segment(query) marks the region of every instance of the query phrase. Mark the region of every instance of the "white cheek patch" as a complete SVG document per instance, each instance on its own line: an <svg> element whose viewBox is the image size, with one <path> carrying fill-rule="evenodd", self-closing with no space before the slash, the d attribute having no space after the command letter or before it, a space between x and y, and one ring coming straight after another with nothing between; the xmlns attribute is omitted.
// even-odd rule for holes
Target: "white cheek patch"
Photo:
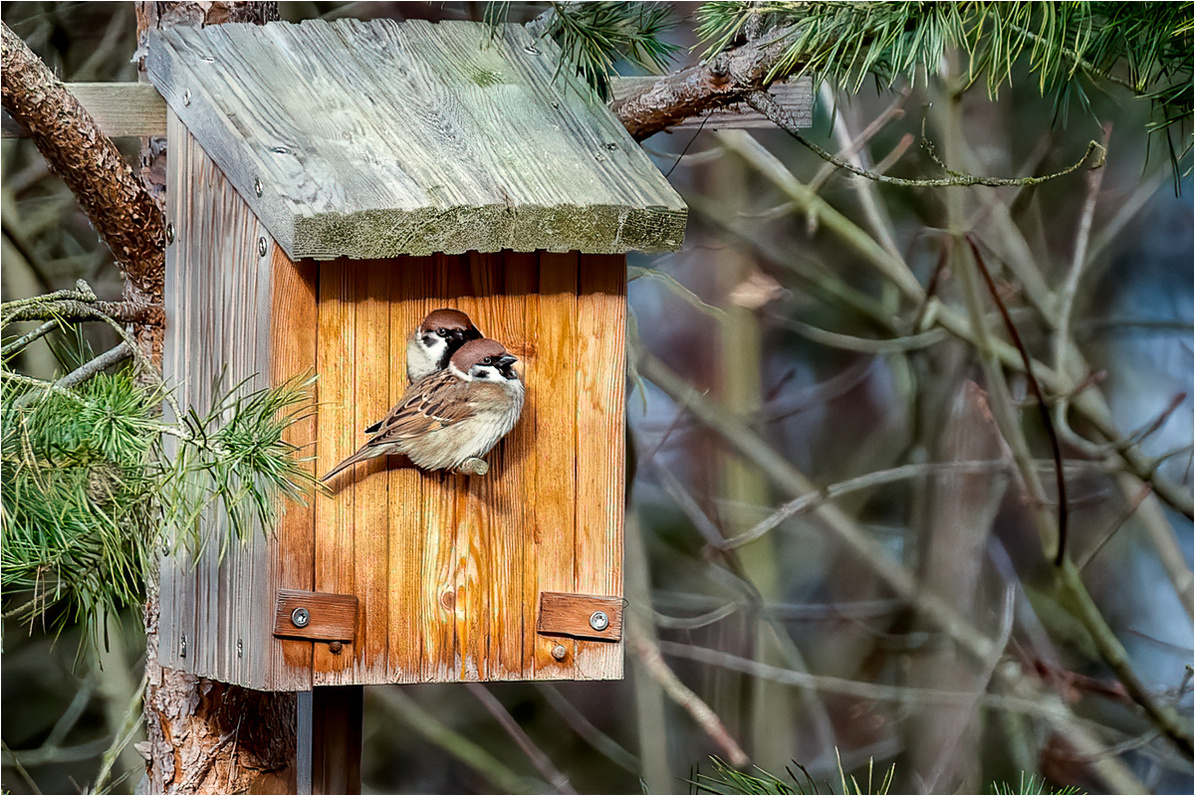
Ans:
<svg viewBox="0 0 1195 796"><path fill-rule="evenodd" d="M468 373L462 372L455 364L450 361L447 369L457 377L464 381L473 381L473 376Z"/></svg>

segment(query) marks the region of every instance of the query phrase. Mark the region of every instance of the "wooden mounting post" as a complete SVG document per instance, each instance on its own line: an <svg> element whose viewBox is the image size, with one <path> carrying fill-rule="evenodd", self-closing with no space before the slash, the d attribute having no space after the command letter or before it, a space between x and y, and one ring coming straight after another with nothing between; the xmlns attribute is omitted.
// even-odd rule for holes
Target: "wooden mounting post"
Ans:
<svg viewBox="0 0 1195 796"><path fill-rule="evenodd" d="M303 795L338 794L360 794L363 715L363 686L336 686L332 687L315 687L311 691L298 693L297 793Z"/></svg>

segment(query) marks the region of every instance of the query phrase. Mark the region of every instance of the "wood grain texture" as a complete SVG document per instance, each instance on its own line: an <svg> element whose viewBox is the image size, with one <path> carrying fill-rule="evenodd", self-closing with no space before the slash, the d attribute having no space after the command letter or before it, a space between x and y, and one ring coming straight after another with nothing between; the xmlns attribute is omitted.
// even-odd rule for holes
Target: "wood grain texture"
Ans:
<svg viewBox="0 0 1195 796"><path fill-rule="evenodd" d="M279 589L276 594L272 632L275 636L298 639L350 642L361 642L357 636L359 601L355 595L331 594L301 590ZM299 627L293 620L294 612L299 609L307 610L308 624Z"/></svg>
<svg viewBox="0 0 1195 796"><path fill-rule="evenodd" d="M460 22L313 20L301 24L223 25L200 29L181 26L151 33L146 71L165 99L207 149L292 258L371 258L510 249L618 253L677 249L682 241L686 215L684 204L606 107L570 74L555 75L558 54L552 41L532 38L520 25L503 25L492 39L486 25Z"/></svg>
<svg viewBox="0 0 1195 796"><path fill-rule="evenodd" d="M202 416L233 387L243 382L242 390L252 391L269 385L273 258L261 254L261 241L268 241L268 233L192 137L173 116L168 121L173 156L168 171L168 221L173 225L175 240L167 248L167 277L172 289L167 295L164 373L168 383L177 384L176 397L182 407L192 407ZM160 599L164 620L160 629L164 664L204 676L261 689L271 683L269 621L261 609L272 602L273 580L268 537L254 521L242 528L240 538L234 538L229 518L221 507L215 504L204 511L194 532L203 542L201 551L189 550L178 540L171 544L172 554L163 562L164 584Z"/></svg>
<svg viewBox="0 0 1195 796"><path fill-rule="evenodd" d="M318 266L312 261L293 262L276 244L272 244L273 284L269 341L271 382L277 386L290 379L316 373ZM273 570L273 584L279 589L313 590L314 584L314 533L315 511L313 498L300 503L290 503L283 507L273 533L269 537L268 564ZM272 645L269 681L273 689L299 691L311 689L313 646L307 641L279 640ZM316 417L314 410L287 429L284 438L296 447L300 456L306 458L316 455ZM308 461L302 466L314 474L316 461ZM312 399L317 394L313 386Z"/></svg>
<svg viewBox="0 0 1195 796"><path fill-rule="evenodd" d="M576 577L574 591L583 594L622 596L623 592L622 572L625 505L625 381L626 269L622 257L580 255L577 308L576 360L577 396L577 472ZM622 677L624 664L622 647L588 641L577 641L576 679L609 679Z"/></svg>
<svg viewBox="0 0 1195 796"><path fill-rule="evenodd" d="M577 253L540 255L539 291L528 300L535 305L537 354L534 374L529 377L535 387L534 438L536 481L523 495L532 512L528 530L528 574L534 577L524 597L533 609L538 607L539 594L545 591L575 592L576 513L587 509L576 504L577 492L577 385L574 349L578 345L576 321L578 258ZM529 635L534 636L531 669L535 679L572 679L575 665L575 642ZM563 658L552 654L557 645L566 647Z"/></svg>
<svg viewBox="0 0 1195 796"><path fill-rule="evenodd" d="M543 635L570 636L589 640L618 641L622 636L622 598L554 592L542 592L540 598L536 632ZM594 627L593 616L599 612L605 616L606 624Z"/></svg>

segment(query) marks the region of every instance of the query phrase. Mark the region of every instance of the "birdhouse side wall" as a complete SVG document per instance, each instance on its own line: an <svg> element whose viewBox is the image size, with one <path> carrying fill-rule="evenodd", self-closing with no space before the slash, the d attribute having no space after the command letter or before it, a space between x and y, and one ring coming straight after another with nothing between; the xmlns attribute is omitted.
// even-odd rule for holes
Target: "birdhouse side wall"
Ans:
<svg viewBox="0 0 1195 796"><path fill-rule="evenodd" d="M354 641L341 647L315 642L314 685L537 679L606 679L622 677L621 643L537 634L537 612L543 591L621 598L625 435L625 259L618 255L474 253L458 256L406 257L377 261L343 260L320 262L317 359L319 375L318 470L325 473L366 440L361 430L386 414L406 390L405 351L408 336L430 310L451 306L465 311L485 334L500 341L520 359L528 397L518 426L486 457L492 468L485 478L415 470L397 458L378 458L358 465L331 481L332 493L315 498L315 592L356 595L359 613Z"/></svg>
<svg viewBox="0 0 1195 796"><path fill-rule="evenodd" d="M166 251L164 375L183 411L191 407L202 415L238 384L241 395L315 370L316 266L312 263L295 264L285 256L245 202L173 113L168 113L169 169L166 217L173 234ZM177 539L160 562L159 657L164 666L259 690L305 690L311 687L311 643L273 638L273 605L278 588L312 589L313 508L289 503L283 507L276 529L263 529L254 522L243 529L241 541L230 540L229 517L217 506L205 511L192 530L206 542L198 557ZM314 438L314 417L295 424L287 433L289 441L302 447Z"/></svg>

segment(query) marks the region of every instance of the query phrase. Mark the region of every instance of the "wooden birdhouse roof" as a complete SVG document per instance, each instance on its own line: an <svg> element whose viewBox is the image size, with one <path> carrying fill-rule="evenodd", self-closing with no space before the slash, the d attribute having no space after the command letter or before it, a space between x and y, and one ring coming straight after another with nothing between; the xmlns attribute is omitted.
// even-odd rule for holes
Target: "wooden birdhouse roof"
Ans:
<svg viewBox="0 0 1195 796"><path fill-rule="evenodd" d="M604 254L677 249L681 244L687 212L684 203L612 114L585 85L558 67L559 48L548 38L534 38L522 26L469 23L346 19L263 25L231 24L198 28L179 26L152 34L146 64L148 75L175 113L291 258L375 258L442 253L549 250Z"/></svg>

